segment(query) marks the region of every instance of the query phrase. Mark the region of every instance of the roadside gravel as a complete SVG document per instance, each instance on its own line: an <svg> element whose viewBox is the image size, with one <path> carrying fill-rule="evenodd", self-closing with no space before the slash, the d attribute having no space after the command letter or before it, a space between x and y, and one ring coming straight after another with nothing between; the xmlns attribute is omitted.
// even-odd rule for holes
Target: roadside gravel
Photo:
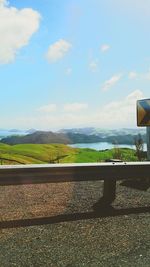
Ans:
<svg viewBox="0 0 150 267"><path fill-rule="evenodd" d="M125 267L142 267L150 267L150 209L146 212L150 206L150 187L146 191L122 186L120 182L117 183L117 196L113 206L115 209L124 211L123 215L109 216L103 216L99 213L92 217L92 206L102 195L102 181L94 182L67 183L57 184L12 186L0 188L0 217L2 229L0 231L0 266L5 267L17 266L18 267L32 266L63 267L95 267L99 266L108 267L116 266ZM7 221L17 221L21 223L23 220L28 222L28 226L13 228L8 228ZM51 217L56 215L58 219L57 223L52 222ZM36 225L37 219L41 217L39 225ZM67 214L77 214L72 216Z"/></svg>

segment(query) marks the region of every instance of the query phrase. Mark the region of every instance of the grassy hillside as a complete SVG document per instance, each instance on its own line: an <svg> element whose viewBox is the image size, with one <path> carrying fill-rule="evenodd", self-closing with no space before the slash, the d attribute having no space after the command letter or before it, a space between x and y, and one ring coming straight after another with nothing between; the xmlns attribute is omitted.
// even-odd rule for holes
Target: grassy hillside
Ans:
<svg viewBox="0 0 150 267"><path fill-rule="evenodd" d="M100 162L112 158L117 158L115 149L101 151L97 151L93 149L78 149L70 147L66 145L60 144L26 144L16 145L12 146L0 143L0 164L23 164L58 163L71 163L76 162L74 163L93 162ZM135 161L138 159L135 155L135 151L131 149L123 148L119 150L119 152L122 160L127 161Z"/></svg>
<svg viewBox="0 0 150 267"><path fill-rule="evenodd" d="M69 155L74 154L76 153L76 149L68 147L69 146L58 144L52 144L54 145L48 144L24 144L11 146L0 143L0 158L2 159L2 163L8 164L10 163L5 161L10 161L11 164L16 164L17 162L22 164L47 163L57 162L61 159Z"/></svg>

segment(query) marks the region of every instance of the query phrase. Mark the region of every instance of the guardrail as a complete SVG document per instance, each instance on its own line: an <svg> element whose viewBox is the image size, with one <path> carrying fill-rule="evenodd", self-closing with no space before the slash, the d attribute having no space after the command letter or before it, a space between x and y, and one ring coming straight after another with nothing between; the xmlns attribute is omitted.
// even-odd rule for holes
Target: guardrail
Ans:
<svg viewBox="0 0 150 267"><path fill-rule="evenodd" d="M104 185L102 203L110 205L115 198L116 190L116 180L133 179L142 179L146 178L150 179L150 162L121 162L119 163L105 163L65 164L59 164L21 165L0 165L0 186L17 185L30 184L51 183L74 182L85 181L89 181L104 180Z"/></svg>

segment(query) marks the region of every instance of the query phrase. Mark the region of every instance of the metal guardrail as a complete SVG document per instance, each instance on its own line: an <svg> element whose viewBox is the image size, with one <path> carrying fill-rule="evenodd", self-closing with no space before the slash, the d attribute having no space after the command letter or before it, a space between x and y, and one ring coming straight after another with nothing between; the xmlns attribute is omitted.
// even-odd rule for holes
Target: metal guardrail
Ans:
<svg viewBox="0 0 150 267"><path fill-rule="evenodd" d="M150 162L124 162L116 163L105 163L65 164L59 164L21 165L0 165L0 186L17 185L29 184L52 183L70 182L89 181L104 180L104 184L103 199L105 203L109 204L115 199L116 185L116 180L150 178Z"/></svg>

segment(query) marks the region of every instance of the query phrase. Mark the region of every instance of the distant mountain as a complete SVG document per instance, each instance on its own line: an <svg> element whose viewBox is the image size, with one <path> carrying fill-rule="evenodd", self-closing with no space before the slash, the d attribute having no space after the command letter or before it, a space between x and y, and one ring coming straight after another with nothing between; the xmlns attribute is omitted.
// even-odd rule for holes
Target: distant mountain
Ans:
<svg viewBox="0 0 150 267"><path fill-rule="evenodd" d="M57 132L61 133L65 133L65 134L69 133L80 134L91 135L95 134L95 128L93 127L87 127L83 128L77 128L65 129L61 129Z"/></svg>
<svg viewBox="0 0 150 267"><path fill-rule="evenodd" d="M55 143L70 144L72 143L66 135L64 134L55 133L51 132L38 131L24 136L11 136L1 139L2 144L3 143L6 143L11 145L18 144L23 144L27 143L38 144Z"/></svg>
<svg viewBox="0 0 150 267"><path fill-rule="evenodd" d="M132 135L134 136L140 134L145 136L146 130L145 128L140 128L132 129L128 128L114 129L106 129L90 127L86 127L84 128L78 128L62 129L57 132L62 133L68 134L69 133L81 134L90 135L95 135L104 138L106 138L110 136L117 136Z"/></svg>
<svg viewBox="0 0 150 267"><path fill-rule="evenodd" d="M18 133L23 132L21 130L17 129L10 129L9 132Z"/></svg>
<svg viewBox="0 0 150 267"><path fill-rule="evenodd" d="M37 131L36 129L31 129L33 128L26 130L15 129L11 129L7 131L11 133L12 131L13 135L15 133L20 133L18 134L22 133L26 134L24 133L33 133Z"/></svg>
<svg viewBox="0 0 150 267"><path fill-rule="evenodd" d="M33 128L29 129L25 132L28 134L31 134L37 132L37 130Z"/></svg>
<svg viewBox="0 0 150 267"><path fill-rule="evenodd" d="M106 142L112 143L115 144L129 144L133 145L136 134L117 134L110 133L107 135L106 133L94 135L95 134L90 134L90 135L78 133L72 131L66 132L59 132L55 133L50 131L36 131L36 132L22 136L10 136L1 139L1 142L4 143L12 145L17 144L31 143L34 144L48 144L52 143L63 144L87 143ZM142 136L144 142L146 142L146 136L144 133Z"/></svg>
<svg viewBox="0 0 150 267"><path fill-rule="evenodd" d="M26 134L23 130L12 129L10 130L11 129L7 130L1 129L0 132L0 140L3 138L5 138L9 136L14 136L12 135L17 136L22 136Z"/></svg>
<svg viewBox="0 0 150 267"><path fill-rule="evenodd" d="M17 144L29 143L36 144L42 144L57 143L66 144L83 143L87 143L100 142L104 140L102 138L95 135L88 135L72 133L59 133L40 131L38 131L31 134L28 134L24 136L9 136L0 140L2 141L0 142L12 145Z"/></svg>

